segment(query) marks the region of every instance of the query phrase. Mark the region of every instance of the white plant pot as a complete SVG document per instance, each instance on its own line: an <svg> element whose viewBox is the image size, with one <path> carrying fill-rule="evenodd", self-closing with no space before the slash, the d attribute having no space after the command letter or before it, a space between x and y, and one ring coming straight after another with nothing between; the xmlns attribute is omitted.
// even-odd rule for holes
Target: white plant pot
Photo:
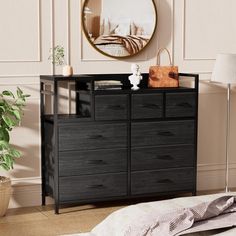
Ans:
<svg viewBox="0 0 236 236"><path fill-rule="evenodd" d="M63 76L72 76L73 74L73 70L72 66L68 65L64 65L66 66L63 66L63 71L62 72Z"/></svg>
<svg viewBox="0 0 236 236"><path fill-rule="evenodd" d="M0 181L0 217L4 216L5 215L9 205L10 198L12 194L11 182L10 178L6 178L2 181Z"/></svg>

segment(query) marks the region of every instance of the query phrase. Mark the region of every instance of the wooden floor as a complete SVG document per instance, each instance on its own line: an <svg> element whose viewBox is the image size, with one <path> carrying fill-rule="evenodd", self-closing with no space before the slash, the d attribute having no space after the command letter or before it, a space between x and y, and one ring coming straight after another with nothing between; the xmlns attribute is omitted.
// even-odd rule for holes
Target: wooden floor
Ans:
<svg viewBox="0 0 236 236"><path fill-rule="evenodd" d="M33 207L25 208L9 209L5 217L0 218L0 236L53 236L67 234L71 234L85 232L89 231L104 219L110 214L115 211L129 205L138 203L134 201L124 201L120 202L102 203L94 205L86 205L74 207L69 207L61 209L59 215L54 215L54 210L52 205L44 207ZM143 201L149 201L161 200L160 198L158 199L147 199Z"/></svg>
<svg viewBox="0 0 236 236"><path fill-rule="evenodd" d="M84 232L88 232L95 226L99 223L111 213L116 210L117 210L129 204L127 203L119 204L109 203L111 204L86 205L77 207L73 207L61 209L59 215L54 214L53 206L39 207L20 208L14 209L9 209L5 217L0 218L0 236L51 236Z"/></svg>
<svg viewBox="0 0 236 236"><path fill-rule="evenodd" d="M34 207L13 209L9 209L5 217L0 218L0 236L52 236L56 235L69 234L89 231L96 225L100 222L108 215L114 211L121 208L125 206L120 204L118 205L111 204L107 205L86 205L78 207L65 208L61 210L61 214L57 215L54 214L53 206L39 207Z"/></svg>

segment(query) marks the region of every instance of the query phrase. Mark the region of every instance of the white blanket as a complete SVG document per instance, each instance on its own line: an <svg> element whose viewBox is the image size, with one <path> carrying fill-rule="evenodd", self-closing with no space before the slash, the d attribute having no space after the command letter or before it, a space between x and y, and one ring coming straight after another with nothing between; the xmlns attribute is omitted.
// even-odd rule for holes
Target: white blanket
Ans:
<svg viewBox="0 0 236 236"><path fill-rule="evenodd" d="M157 216L162 216L171 212L175 212L184 208L190 208L194 207L199 204L216 200L220 197L227 195L225 194L215 194L213 195L209 195L193 197L189 197L179 198L168 200L144 203L139 204L126 207L115 212L108 216L104 221L99 224L89 233L77 234L79 236L150 236L167 236L157 230L152 231L156 233L150 234L152 233L147 234L145 230L149 227L157 228L158 224L157 223ZM236 229L234 228L221 233L216 233L216 231L196 233L192 234L185 234L185 235L204 236L208 235L231 236L236 236ZM196 226L201 230L201 225ZM236 195L236 193L230 193L230 195ZM220 218L218 227L220 227ZM151 225L155 223L156 225Z"/></svg>

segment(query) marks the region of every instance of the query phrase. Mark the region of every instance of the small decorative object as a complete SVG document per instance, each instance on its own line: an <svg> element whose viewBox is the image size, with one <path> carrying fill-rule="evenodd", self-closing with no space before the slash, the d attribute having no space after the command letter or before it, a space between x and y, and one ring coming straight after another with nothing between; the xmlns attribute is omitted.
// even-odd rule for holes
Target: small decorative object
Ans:
<svg viewBox="0 0 236 236"><path fill-rule="evenodd" d="M50 49L50 55L48 59L52 61L52 63L56 65L56 66L60 66L64 65L62 71L63 76L72 76L73 74L73 68L65 63L65 58L64 47L59 45L55 46L55 47Z"/></svg>
<svg viewBox="0 0 236 236"><path fill-rule="evenodd" d="M138 90L139 88L138 86L140 82L142 79L142 78L139 65L135 64L132 64L131 67L131 72L134 73L130 76L129 77L130 83L133 85L132 90Z"/></svg>
<svg viewBox="0 0 236 236"><path fill-rule="evenodd" d="M72 66L68 65L64 65L63 68L63 72L61 73L65 76L72 76L73 74L73 70Z"/></svg>
<svg viewBox="0 0 236 236"><path fill-rule="evenodd" d="M151 66L149 69L149 77L148 86L153 88L166 87L179 87L178 71L178 67L173 65L171 58L170 53L167 48L160 48L158 52L157 57L158 62L156 66ZM170 65L168 66L161 66L160 63L160 54L162 51L166 51L168 54Z"/></svg>
<svg viewBox="0 0 236 236"><path fill-rule="evenodd" d="M10 136L9 134L12 129L20 124L21 118L23 114L23 109L25 105L26 99L30 95L25 95L21 89L17 87L17 93L16 97L11 91L6 90L0 93L0 167L5 170L8 171L13 168L13 166L15 159L21 157L21 153L13 147L10 143ZM0 176L0 217L4 216L8 207L10 198L12 192L11 185L11 181L8 177Z"/></svg>

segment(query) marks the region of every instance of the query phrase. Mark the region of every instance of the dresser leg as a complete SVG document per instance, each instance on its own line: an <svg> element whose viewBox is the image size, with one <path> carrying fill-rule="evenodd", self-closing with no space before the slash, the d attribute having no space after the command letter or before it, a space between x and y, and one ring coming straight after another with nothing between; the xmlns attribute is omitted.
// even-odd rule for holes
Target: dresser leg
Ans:
<svg viewBox="0 0 236 236"><path fill-rule="evenodd" d="M59 204L55 204L55 214L59 214Z"/></svg>
<svg viewBox="0 0 236 236"><path fill-rule="evenodd" d="M46 204L46 197L44 193L42 195L42 206L45 206Z"/></svg>

